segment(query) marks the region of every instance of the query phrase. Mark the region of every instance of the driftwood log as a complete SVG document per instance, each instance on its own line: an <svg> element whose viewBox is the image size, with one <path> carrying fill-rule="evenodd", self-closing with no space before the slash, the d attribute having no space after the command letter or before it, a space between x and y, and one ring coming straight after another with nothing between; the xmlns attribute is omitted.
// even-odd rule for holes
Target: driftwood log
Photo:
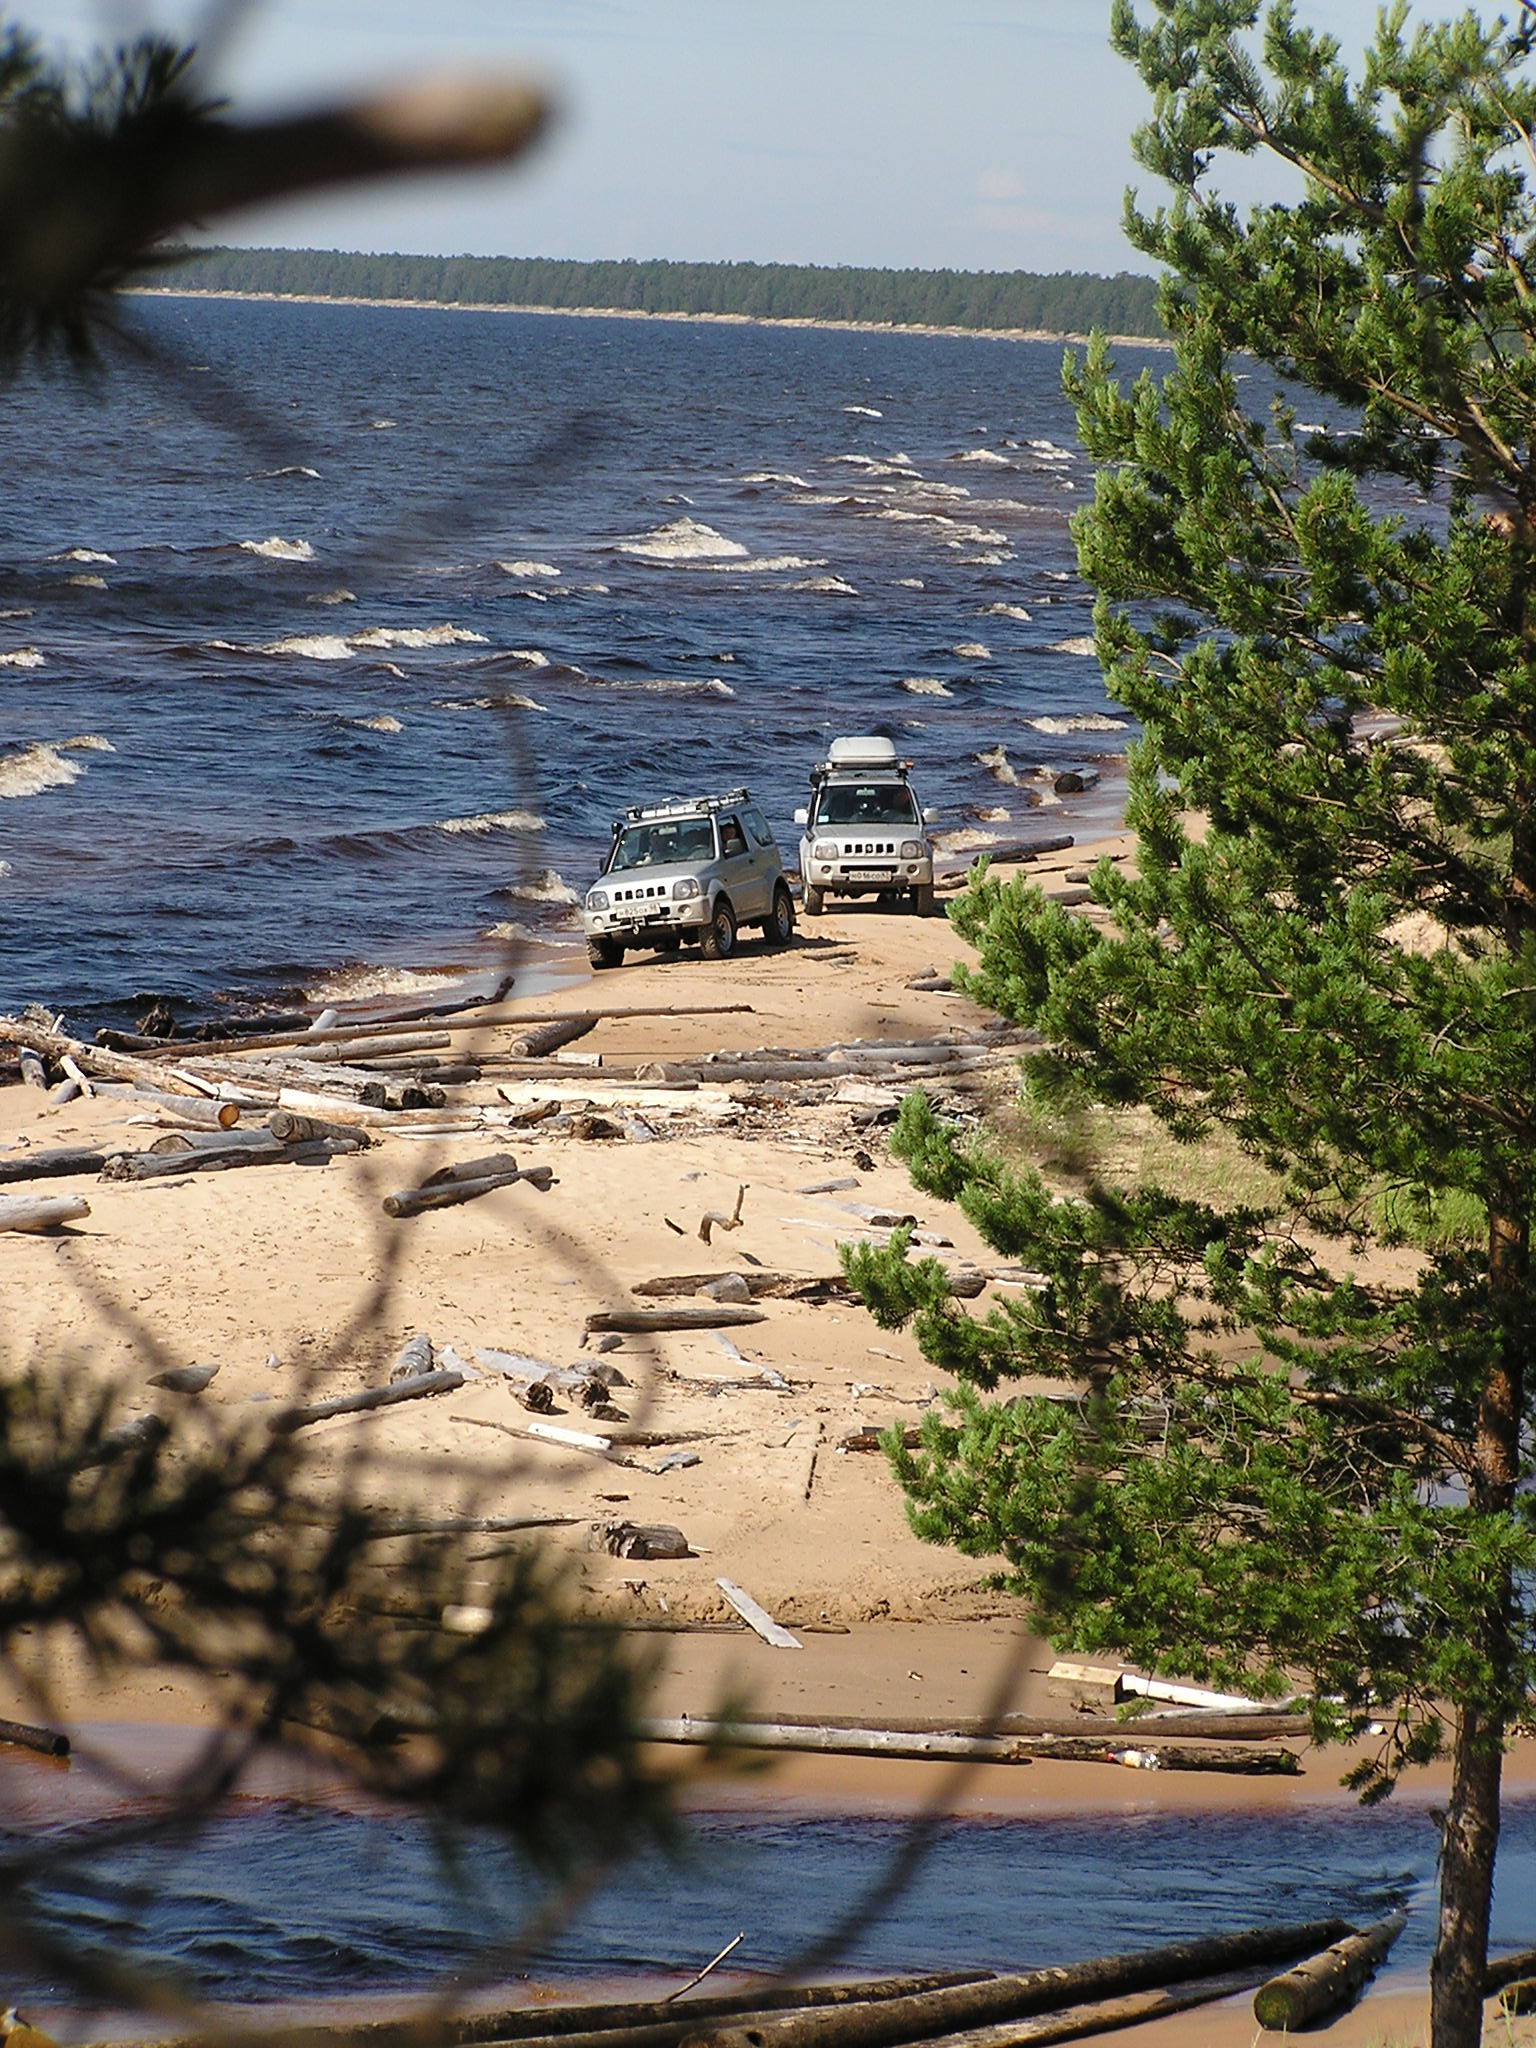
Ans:
<svg viewBox="0 0 1536 2048"><path fill-rule="evenodd" d="M372 1143L360 1126L328 1121L320 1117L278 1107L270 1111L266 1118L266 1129L284 1145L335 1138L347 1139L352 1149L361 1149Z"/></svg>
<svg viewBox="0 0 1536 2048"><path fill-rule="evenodd" d="M323 1164L336 1156L362 1149L355 1138L336 1138L287 1145L269 1136L264 1144L259 1133L249 1134L256 1142L243 1142L238 1145L219 1144L164 1153L153 1149L144 1153L115 1155L107 1160L102 1177L112 1181L141 1181L194 1172L210 1172L273 1164Z"/></svg>
<svg viewBox="0 0 1536 2048"><path fill-rule="evenodd" d="M1399 1910L1361 1930L1344 1937L1262 1985L1254 1995L1253 2010L1260 2025L1269 2031L1292 2031L1308 2023L1352 2006L1406 1925L1406 1915Z"/></svg>
<svg viewBox="0 0 1536 2048"><path fill-rule="evenodd" d="M396 1191L384 1197L382 1205L386 1214L394 1218L405 1218L461 1204L524 1181L546 1193L554 1180L552 1168L546 1164L529 1169L512 1168L472 1178L461 1178L456 1169L445 1169L420 1188Z"/></svg>
<svg viewBox="0 0 1536 2048"><path fill-rule="evenodd" d="M107 1156L104 1152L83 1147L67 1147L20 1154L0 1159L0 1185L9 1185L32 1180L69 1177L78 1174L96 1174L100 1172Z"/></svg>
<svg viewBox="0 0 1536 2048"><path fill-rule="evenodd" d="M447 1016L436 1019L436 1029L446 1033L476 1033L499 1027L527 1033L538 1027L576 1023L584 1030L601 1021L751 1013L753 1004L741 1002L724 1004L617 1007L588 1010L520 1014L502 1009L489 1009L470 1017ZM335 1042L361 1046L370 1040L399 1034L399 1022L382 1021L368 1024L333 1024L324 1029L230 1036L198 1045L197 1054L235 1054ZM178 1054L190 1050L184 1040L175 1042Z"/></svg>
<svg viewBox="0 0 1536 2048"><path fill-rule="evenodd" d="M39 1232L48 1231L90 1215L90 1204L83 1196L0 1196L0 1231Z"/></svg>
<svg viewBox="0 0 1536 2048"><path fill-rule="evenodd" d="M51 1757L67 1757L70 1752L70 1739L67 1734L39 1726L0 1719L0 1744L22 1747Z"/></svg>
<svg viewBox="0 0 1536 2048"><path fill-rule="evenodd" d="M410 1379L317 1403L280 1410L269 1419L268 1428L273 1434L286 1435L317 1422L339 1416L364 1413L412 1399L453 1390L465 1383L465 1373L453 1368L445 1368L418 1375Z"/></svg>
<svg viewBox="0 0 1536 2048"><path fill-rule="evenodd" d="M1486 1966L1484 1978L1484 1997L1489 1996L1521 1981L1536 1977L1536 1949L1529 1948L1491 1961Z"/></svg>
<svg viewBox="0 0 1536 2048"><path fill-rule="evenodd" d="M635 1334L717 1329L756 1323L766 1320L765 1312L749 1306L725 1303L690 1303L667 1309L624 1309L591 1312L585 1319L587 1333L612 1332Z"/></svg>
<svg viewBox="0 0 1536 2048"><path fill-rule="evenodd" d="M0 1042L27 1048L58 1062L68 1055L86 1072L134 1082L141 1080L170 1092L207 1097L216 1093L214 1086L165 1063L88 1044L59 1031L46 1029L25 1019L0 1016Z"/></svg>
<svg viewBox="0 0 1536 2048"><path fill-rule="evenodd" d="M1206 1771L1240 1775L1292 1775L1298 1769L1294 1755L1284 1748L1164 1741L1154 1745L1128 1744L1119 1732L1108 1739L1050 1735L1017 1735L928 1731L899 1727L820 1725L791 1722L717 1723L685 1717L651 1719L643 1725L648 1740L672 1744L703 1744L745 1750L1025 1765L1044 1760L1126 1765L1145 1758L1151 1768Z"/></svg>

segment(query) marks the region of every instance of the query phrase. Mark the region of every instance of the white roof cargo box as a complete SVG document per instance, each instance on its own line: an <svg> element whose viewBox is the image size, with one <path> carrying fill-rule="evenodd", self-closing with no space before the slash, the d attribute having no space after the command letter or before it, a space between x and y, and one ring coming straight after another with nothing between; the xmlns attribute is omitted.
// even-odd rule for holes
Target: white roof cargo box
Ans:
<svg viewBox="0 0 1536 2048"><path fill-rule="evenodd" d="M890 739L876 736L838 738L828 748L828 765L832 767L855 768L876 768L894 771L897 765L896 747Z"/></svg>

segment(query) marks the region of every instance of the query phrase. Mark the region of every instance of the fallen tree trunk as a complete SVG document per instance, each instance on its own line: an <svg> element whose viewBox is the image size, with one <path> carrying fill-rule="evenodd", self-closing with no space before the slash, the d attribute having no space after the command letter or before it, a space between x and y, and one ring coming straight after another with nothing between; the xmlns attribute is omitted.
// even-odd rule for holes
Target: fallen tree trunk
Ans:
<svg viewBox="0 0 1536 2048"><path fill-rule="evenodd" d="M1362 1989L1392 1947L1406 1924L1406 1915L1399 1910L1357 1932L1348 1935L1258 1988L1252 2006L1260 2025L1270 2031L1290 2031L1355 2004Z"/></svg>
<svg viewBox="0 0 1536 2048"><path fill-rule="evenodd" d="M1508 1986L1536 1975L1536 1949L1529 1948L1491 1961L1486 1966L1484 1978L1484 1997L1490 1996Z"/></svg>
<svg viewBox="0 0 1536 2048"><path fill-rule="evenodd" d="M503 1009L487 1011L475 1017L444 1016L436 1020L435 1029L447 1033L474 1033L506 1026L525 1033L537 1027L575 1023L586 1029L600 1021L752 1013L753 1004L739 1002L726 1004L638 1006L522 1014ZM297 1031L228 1037L199 1045L199 1055L234 1053L329 1043L361 1045L370 1039L398 1035L399 1022L330 1025L323 1031Z"/></svg>
<svg viewBox="0 0 1536 2048"><path fill-rule="evenodd" d="M591 1312L586 1318L585 1327L588 1333L613 1332L635 1334L717 1329L756 1323L767 1319L763 1311L744 1305L691 1303L668 1309L624 1309Z"/></svg>
<svg viewBox="0 0 1536 2048"><path fill-rule="evenodd" d="M718 1747L773 1752L877 1756L1019 1765L1044 1760L1132 1765L1145 1758L1150 1768L1212 1771L1240 1775L1292 1775L1297 1767L1293 1753L1282 1748L1218 1747L1179 1742L1129 1746L1121 1737L1083 1739L1047 1734L1020 1735L918 1731L912 1728L771 1722L716 1723L683 1717L646 1721L647 1739L674 1744L711 1744Z"/></svg>
<svg viewBox="0 0 1536 2048"><path fill-rule="evenodd" d="M338 1138L348 1141L349 1149L362 1149L373 1142L362 1127L327 1121L322 1118L279 1107L269 1112L266 1121L266 1129L284 1145Z"/></svg>
<svg viewBox="0 0 1536 2048"><path fill-rule="evenodd" d="M246 1144L236 1147L214 1147L166 1153L152 1151L134 1154L117 1154L107 1160L102 1177L112 1181L142 1181L188 1173L222 1171L246 1167L279 1164L322 1164L334 1157L362 1149L355 1141L336 1138L288 1145L271 1138L267 1144Z"/></svg>
<svg viewBox="0 0 1536 2048"><path fill-rule="evenodd" d="M268 1427L272 1434L286 1435L317 1422L339 1416L364 1413L413 1399L453 1390L465 1384L466 1375L457 1369L445 1368L422 1374L411 1379L314 1404L292 1407L281 1411L269 1418Z"/></svg>
<svg viewBox="0 0 1536 2048"><path fill-rule="evenodd" d="M24 1748L53 1757L67 1757L70 1751L70 1737L62 1732L0 1718L0 1743Z"/></svg>
<svg viewBox="0 0 1536 2048"><path fill-rule="evenodd" d="M529 1183L541 1192L547 1192L554 1179L552 1168L546 1164L530 1169L516 1169L467 1180L453 1179L437 1184L433 1182L415 1190L399 1190L384 1197L382 1207L391 1218L406 1218L468 1202L486 1194L523 1182Z"/></svg>
<svg viewBox="0 0 1536 2048"><path fill-rule="evenodd" d="M0 1231L41 1232L90 1216L90 1204L85 1198L77 1196L39 1196L25 1195L0 1197Z"/></svg>
<svg viewBox="0 0 1536 2048"><path fill-rule="evenodd" d="M25 1181L99 1173L108 1155L100 1151L77 1146L23 1154L0 1159L0 1184L13 1184Z"/></svg>
<svg viewBox="0 0 1536 2048"><path fill-rule="evenodd" d="M65 1033L41 1028L27 1021L11 1017L0 1017L0 1042L31 1049L58 1061L69 1055L85 1072L136 1082L142 1079L157 1087L168 1088L170 1092L206 1096L214 1092L209 1085L166 1064L79 1041Z"/></svg>
<svg viewBox="0 0 1536 2048"><path fill-rule="evenodd" d="M926 2043L924 2048L1035 2048L1110 2032L1230 1997L1252 1988L1256 1973L1252 1968L1199 1978L1108 1999L1076 2003L1053 2013L937 2036Z"/></svg>

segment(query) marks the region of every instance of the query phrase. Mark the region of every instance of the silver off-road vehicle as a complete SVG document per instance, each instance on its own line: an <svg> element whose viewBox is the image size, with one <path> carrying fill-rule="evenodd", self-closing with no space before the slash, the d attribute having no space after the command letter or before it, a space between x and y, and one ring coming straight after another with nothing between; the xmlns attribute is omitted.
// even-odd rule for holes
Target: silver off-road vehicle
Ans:
<svg viewBox="0 0 1536 2048"><path fill-rule="evenodd" d="M582 920L592 966L603 969L620 964L627 949L641 947L674 952L685 942L698 944L705 958L722 959L734 950L739 926L757 923L769 945L785 945L794 933L794 908L774 837L762 813L744 787L725 793L630 808L614 823L612 843L600 880L584 897Z"/></svg>
<svg viewBox="0 0 1536 2048"><path fill-rule="evenodd" d="M811 770L812 801L808 809L796 810L795 821L805 827L799 849L804 909L809 916L820 912L828 895L904 896L918 915L928 915L934 907L933 851L924 826L933 814L921 812L908 778L912 763L898 759L893 742L880 736L837 738L829 747L827 758Z"/></svg>

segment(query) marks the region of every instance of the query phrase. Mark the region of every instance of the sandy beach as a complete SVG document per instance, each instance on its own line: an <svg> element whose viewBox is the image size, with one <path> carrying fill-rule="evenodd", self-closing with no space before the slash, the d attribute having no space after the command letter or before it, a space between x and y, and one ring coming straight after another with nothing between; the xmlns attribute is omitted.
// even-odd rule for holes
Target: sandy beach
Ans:
<svg viewBox="0 0 1536 2048"><path fill-rule="evenodd" d="M944 1262L995 1291L996 1258L956 1210L916 1194L885 1148L877 1088L853 1079L816 1104L775 1103L771 1087L615 1085L598 1061L674 1062L718 1051L977 1036L985 1020L960 995L910 984L966 952L949 925L853 905L801 923L795 945L776 953L751 935L726 963L638 955L622 969L510 1005L512 1013L677 1007L678 1015L603 1020L542 1078L465 1091L498 1112L547 1094L599 1121L446 1139L384 1130L370 1150L317 1167L279 1166L142 1183L50 1182L90 1200L90 1217L54 1237L0 1233L6 1369L69 1363L120 1389L123 1418L184 1399L147 1386L150 1372L199 1362L220 1368L200 1402L225 1422L377 1385L414 1332L468 1359L482 1346L565 1366L592 1360L583 1327L590 1311L636 1305L636 1285L659 1276L761 1269L810 1277L835 1275L839 1240L886 1233L862 1211L914 1214ZM977 1562L917 1542L882 1456L842 1446L856 1432L920 1418L936 1380L911 1337L885 1333L850 1302L768 1298L763 1320L729 1331L628 1335L603 1360L621 1369L623 1426L674 1439L698 1461L650 1471L661 1452L617 1464L504 1432L530 1421L507 1380L490 1373L440 1397L321 1423L308 1432L322 1484L365 1476L379 1503L485 1514L569 1515L546 1539L566 1554L583 1604L636 1625L665 1658L653 1711L699 1715L732 1688L764 1715L931 1719L1066 1711L1045 1685L1052 1654ZM1341 1802L1338 1757L1310 1755L1296 1779L1246 1779L1053 1763L975 1770L942 1791L960 1812L1141 1812L1176 1805ZM940 1766L801 1758L740 1790L713 1780L694 1796L906 1809L933 1796ZM0 1159L27 1147L147 1143L157 1135L139 1104L107 1095L60 1104L21 1086L0 1089ZM85 1741L100 1724L198 1726L215 1707L149 1669L109 1686L67 1665L51 1702ZM445 1162L493 1149L554 1171L547 1194L524 1183L409 1221L388 1218L380 1199ZM1413 2043L1423 2040L1423 1986L1393 1981L1322 2036L1331 2043ZM1242 2001L1121 2034L1126 2044L1250 2043L1256 2029ZM680 1528L692 1554L644 1563L588 1548L593 1526L618 1519ZM737 1625L715 1581L741 1584L802 1640L800 1653L777 1652ZM1045 856L1030 869L1047 891L1078 903L1093 853L1127 854L1122 838ZM944 1087L976 1109L1007 1082L1007 1055ZM39 1699L6 1672L0 1713L31 1718ZM699 1240L706 1211L731 1212L741 1188L740 1228ZM1511 1783L1536 1782L1530 1754L1511 1758ZM1444 1789L1438 1771L1405 1790L1418 1800ZM357 1329L359 1303L376 1287L378 1310ZM578 1408L549 1420L596 1430ZM1499 2041L1536 2040L1517 2023Z"/></svg>

